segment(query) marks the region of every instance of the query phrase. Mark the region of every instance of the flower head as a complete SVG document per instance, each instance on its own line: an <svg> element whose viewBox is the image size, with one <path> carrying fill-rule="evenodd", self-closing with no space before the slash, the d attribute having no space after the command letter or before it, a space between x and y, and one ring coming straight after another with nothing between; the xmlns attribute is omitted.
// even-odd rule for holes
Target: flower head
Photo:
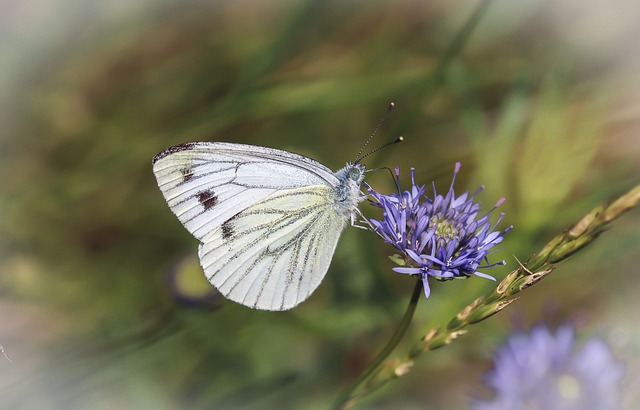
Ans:
<svg viewBox="0 0 640 410"><path fill-rule="evenodd" d="M373 230L402 253L407 266L393 267L394 271L405 274L421 275L426 297L430 294L428 278L433 277L439 280L445 280L474 275L495 280L490 276L477 271L497 265L503 265L505 261L489 264L487 254L494 252L492 248L502 242L503 236L511 227L497 232L495 228L502 218L502 213L494 225L490 223L489 213L504 202L503 198L488 212L479 217L479 204L474 201L475 197L484 187L480 187L472 196L466 193L456 197L454 189L455 178L460 168L460 163L456 163L453 180L446 195L438 194L433 185L433 200L425 196L425 186L415 185L414 169L411 169L412 186L410 190L400 191L399 169L396 168L396 182L399 192L389 195L380 194L367 185L367 189L374 199L374 205L383 210L383 220L370 219L369 223Z"/></svg>
<svg viewBox="0 0 640 410"><path fill-rule="evenodd" d="M494 369L486 376L486 382L495 392L493 400L474 402L472 407L476 410L491 410L546 409L550 410L615 409L619 408L620 395L618 385L623 375L623 365L615 359L608 346L604 341L597 339L589 339L580 350L575 350L575 332L571 325L563 325L553 335L547 327L541 325L532 329L530 333L517 333L510 337L504 346L497 350L494 357Z"/></svg>

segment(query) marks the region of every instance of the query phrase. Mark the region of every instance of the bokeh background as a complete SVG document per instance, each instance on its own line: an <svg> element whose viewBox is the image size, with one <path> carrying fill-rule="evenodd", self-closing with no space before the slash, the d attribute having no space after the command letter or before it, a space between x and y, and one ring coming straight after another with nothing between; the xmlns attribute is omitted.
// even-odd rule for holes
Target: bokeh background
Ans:
<svg viewBox="0 0 640 410"><path fill-rule="evenodd" d="M25 409L92 408L325 409L386 342L403 314L414 280L390 271L390 248L369 232L349 228L344 233L327 276L315 295L294 310L282 313L254 311L219 299L204 279L197 263L197 243L168 210L151 173L151 157L175 143L203 140L259 144L309 155L336 170L354 157L392 100L397 104L372 146L403 135L406 141L366 159L368 167L401 166L405 183L412 166L419 181L447 189L456 160L464 164L456 186L461 190L487 185L480 198L487 210L504 195L505 226L513 224L501 254L508 266L491 270L498 279L595 205L634 186L640 174L640 6L636 0L494 0L465 39L462 27L482 3L475 1L351 1L45 0L0 0L0 345L11 359L0 356L0 408ZM470 397L487 397L480 379L490 366L492 352L512 329L538 323L576 322L581 337L603 337L627 366L623 401L628 409L638 402L640 213L634 209L588 248L578 253L501 314L472 327L468 335L418 361L412 372L364 401L360 408L465 409ZM401 355L431 327L446 323L459 310L495 283L473 279L434 284L431 299L421 301L410 331L396 354ZM368 174L368 182L389 193L394 187L386 172Z"/></svg>

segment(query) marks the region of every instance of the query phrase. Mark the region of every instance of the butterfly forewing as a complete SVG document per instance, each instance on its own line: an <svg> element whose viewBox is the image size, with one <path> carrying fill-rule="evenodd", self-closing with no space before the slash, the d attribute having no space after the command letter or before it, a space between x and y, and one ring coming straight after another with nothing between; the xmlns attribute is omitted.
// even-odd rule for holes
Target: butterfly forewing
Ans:
<svg viewBox="0 0 640 410"><path fill-rule="evenodd" d="M321 164L308 158L284 151L254 146L224 143L188 143L166 149L154 158L153 167L159 186L171 209L185 227L198 239L202 241L225 221L249 205L255 203L280 190L322 184L328 185L337 184L336 179L332 172Z"/></svg>
<svg viewBox="0 0 640 410"><path fill-rule="evenodd" d="M285 151L248 145L224 143L186 143L166 149L153 159L153 168L159 186L171 209L186 228L200 241L199 256L207 278L223 295L237 302L254 308L270 310L284 310L295 306L305 300L317 288L327 271L341 233L352 211L357 205L357 195L344 197L345 188L349 193L358 188L360 180L353 182L340 175L340 179L325 166L309 158Z"/></svg>

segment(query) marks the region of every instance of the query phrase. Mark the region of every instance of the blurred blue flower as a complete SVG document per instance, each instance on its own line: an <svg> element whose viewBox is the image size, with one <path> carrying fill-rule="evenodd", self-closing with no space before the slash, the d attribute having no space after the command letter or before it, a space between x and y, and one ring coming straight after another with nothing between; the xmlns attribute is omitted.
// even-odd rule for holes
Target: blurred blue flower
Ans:
<svg viewBox="0 0 640 410"><path fill-rule="evenodd" d="M471 406L475 410L527 410L531 409L558 410L614 410L620 408L620 397L619 386L624 370L623 364L617 361L604 341L597 339L589 339L580 350L575 351L575 332L571 325L563 325L553 335L547 327L539 325L533 328L529 334L517 333L510 337L504 346L497 350L494 357L494 369L486 376L486 384L494 390L494 399L489 401L474 401Z"/></svg>
<svg viewBox="0 0 640 410"><path fill-rule="evenodd" d="M369 219L370 225L375 232L398 249L404 258L405 266L393 268L396 272L413 275L421 275L426 297L430 295L428 280L430 276L440 280L446 280L474 275L494 280L492 276L481 273L476 270L504 264L504 260L490 265L486 256L493 252L492 248L502 242L503 236L511 227L497 232L495 228L505 214L501 214L495 224L491 225L488 214L504 202L504 197L487 213L478 218L479 204L474 201L475 196L485 188L481 187L471 196L466 192L456 198L454 190L455 179L460 169L460 163L456 163L451 187L445 196L438 194L433 184L433 200L425 196L425 186L416 186L413 167L411 171L412 186L410 190L401 191L399 177L399 168L395 170L398 193L388 195L380 194L366 184L367 189L374 200L373 204L383 210L383 220Z"/></svg>

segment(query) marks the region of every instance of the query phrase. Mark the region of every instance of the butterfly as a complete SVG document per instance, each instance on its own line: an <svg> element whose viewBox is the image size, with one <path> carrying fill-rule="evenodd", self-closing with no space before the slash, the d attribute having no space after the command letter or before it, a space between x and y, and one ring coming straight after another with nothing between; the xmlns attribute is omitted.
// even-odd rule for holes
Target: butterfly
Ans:
<svg viewBox="0 0 640 410"><path fill-rule="evenodd" d="M171 210L190 233L200 241L198 252L201 265L208 280L228 299L255 309L278 311L290 309L310 297L325 276L342 232L349 221L353 224L359 214L358 205L365 197L360 190L366 167L358 160L335 172L313 159L287 151L251 145L219 142L193 142L176 145L161 152L153 158L153 170L159 187Z"/></svg>

